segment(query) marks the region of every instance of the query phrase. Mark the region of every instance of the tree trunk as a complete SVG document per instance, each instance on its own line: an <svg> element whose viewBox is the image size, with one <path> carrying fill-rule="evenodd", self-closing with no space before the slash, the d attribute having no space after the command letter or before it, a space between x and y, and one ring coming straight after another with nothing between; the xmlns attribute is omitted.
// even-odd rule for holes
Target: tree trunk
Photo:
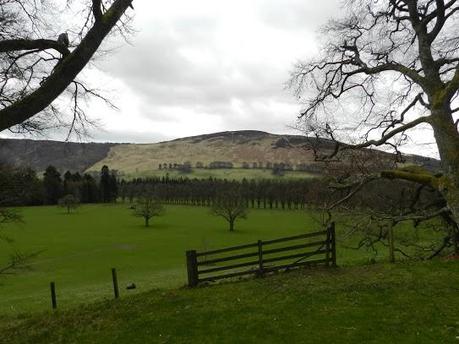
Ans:
<svg viewBox="0 0 459 344"><path fill-rule="evenodd" d="M459 224L459 135L449 107L443 107L445 108L432 110L432 120L431 124L433 128L435 137L441 160L443 175L438 181L437 187L447 201L448 206L452 213L454 220Z"/></svg>
<svg viewBox="0 0 459 344"><path fill-rule="evenodd" d="M149 217L145 217L145 227L149 227Z"/></svg>
<svg viewBox="0 0 459 344"><path fill-rule="evenodd" d="M233 219L232 218L229 222L229 231L232 232L234 231L234 224L235 220Z"/></svg>

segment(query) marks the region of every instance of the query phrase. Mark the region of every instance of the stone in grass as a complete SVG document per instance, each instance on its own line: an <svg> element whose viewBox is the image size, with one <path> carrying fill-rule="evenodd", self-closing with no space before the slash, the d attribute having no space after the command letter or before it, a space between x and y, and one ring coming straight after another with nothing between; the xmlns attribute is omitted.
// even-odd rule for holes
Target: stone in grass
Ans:
<svg viewBox="0 0 459 344"><path fill-rule="evenodd" d="M135 283L131 283L127 285L126 289L130 290L135 289L136 289L136 285Z"/></svg>

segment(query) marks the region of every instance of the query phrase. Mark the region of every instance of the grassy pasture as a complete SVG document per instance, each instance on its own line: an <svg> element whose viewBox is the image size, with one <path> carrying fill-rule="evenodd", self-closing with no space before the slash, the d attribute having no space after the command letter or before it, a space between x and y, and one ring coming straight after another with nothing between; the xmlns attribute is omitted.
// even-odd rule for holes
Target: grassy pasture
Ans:
<svg viewBox="0 0 459 344"><path fill-rule="evenodd" d="M229 246L318 230L317 216L312 211L252 210L248 219L237 223L235 233L230 233L224 220L210 215L208 208L180 206L169 206L165 216L153 220L150 228L143 227L143 220L132 216L128 204L114 205L84 205L75 213L67 215L64 210L56 207L31 207L21 209L26 223L19 225L9 225L3 232L15 240L13 247L25 252L43 251L31 264L32 269L12 276L0 277L0 314L14 314L31 311L46 310L50 308L49 281L56 281L59 309L79 304L113 297L110 268L117 267L122 297L156 288L180 287L186 283L185 252L189 248L201 250ZM368 262L369 252L345 249L338 240L338 264L342 266ZM5 261L12 247L0 242L0 261ZM135 282L138 288L128 292L124 287L131 282ZM384 258L387 250L380 250L380 258Z"/></svg>
<svg viewBox="0 0 459 344"><path fill-rule="evenodd" d="M174 287L184 285L186 281L185 262L185 249L199 249L219 247L299 233L317 228L310 214L298 211L253 211L247 220L236 223L236 233L229 233L223 220L210 215L208 208L169 206L165 216L153 220L150 228L143 227L143 219L132 217L128 204L118 205L84 205L75 213L67 215L64 210L56 207L31 207L22 209L25 224L8 226L4 233L15 240L13 247L26 252L44 250L32 263L32 270L0 279L0 313L12 313L49 308L49 281L56 281L59 307L112 296L110 268L117 267L123 294L127 292L123 287L130 282L135 282L138 287L133 293L159 287ZM12 250L12 246L0 243L0 258L3 262Z"/></svg>

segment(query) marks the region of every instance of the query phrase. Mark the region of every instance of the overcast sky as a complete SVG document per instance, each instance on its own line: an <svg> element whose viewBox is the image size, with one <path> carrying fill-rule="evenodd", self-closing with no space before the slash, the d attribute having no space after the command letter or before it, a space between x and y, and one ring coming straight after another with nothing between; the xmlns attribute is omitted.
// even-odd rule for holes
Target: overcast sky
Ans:
<svg viewBox="0 0 459 344"><path fill-rule="evenodd" d="M230 130L254 129L277 133L298 133L292 128L300 108L290 91L284 88L295 61L317 54L319 36L317 32L320 26L333 16L338 16L341 9L339 0L314 1L296 0L177 0L159 1L135 0L133 26L137 32L129 38L131 45L120 39L110 42L109 47L117 47L111 53L99 59L83 75L94 86L105 90L106 94L119 108L118 112L99 102L91 102L88 113L92 119L98 119L101 129L93 131L90 141L139 142L152 142L199 134ZM49 132L47 138L64 139L64 134Z"/></svg>
<svg viewBox="0 0 459 344"><path fill-rule="evenodd" d="M299 107L292 95L284 86L294 62L317 52L316 31L329 17L338 11L338 1L325 1L319 6L311 6L311 2L300 0L230 0L205 0L189 1L185 0L153 1L135 1L135 13L134 26L137 31L130 39L132 46L118 41L118 49L96 63L99 71L91 70L91 77L101 81L111 89L111 97L121 109L117 113L100 104L92 106L91 115L100 119L104 130L93 134L97 140L148 142L226 130L255 129L278 133L292 132L289 126L294 124Z"/></svg>

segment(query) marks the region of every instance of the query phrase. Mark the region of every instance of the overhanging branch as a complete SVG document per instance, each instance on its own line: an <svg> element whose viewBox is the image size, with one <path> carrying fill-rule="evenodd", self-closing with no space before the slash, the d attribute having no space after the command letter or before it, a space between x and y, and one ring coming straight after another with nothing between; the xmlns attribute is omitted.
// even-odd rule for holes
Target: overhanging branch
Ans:
<svg viewBox="0 0 459 344"><path fill-rule="evenodd" d="M372 146L380 146L386 143L390 139L396 135L414 127L422 123L429 123L430 119L430 116L424 116L416 119L397 128L383 135L380 139L376 140L370 140L360 144L352 145L347 145L341 148L342 150L349 149L357 149L364 148Z"/></svg>
<svg viewBox="0 0 459 344"><path fill-rule="evenodd" d="M22 123L48 107L72 82L88 63L105 38L131 4L133 0L115 0L111 6L103 15L100 21L96 22L83 39L79 45L58 64L48 78L44 80L40 87L23 98L15 102L11 105L0 110L0 131L4 130L18 124Z"/></svg>
<svg viewBox="0 0 459 344"><path fill-rule="evenodd" d="M92 9L95 20L98 22L102 19L103 14L102 13L101 4L101 0L92 0L93 6L92 4Z"/></svg>
<svg viewBox="0 0 459 344"><path fill-rule="evenodd" d="M383 178L394 179L400 179L415 182L421 184L430 186L435 187L435 182L436 178L432 175L425 173L418 173L409 171L399 170L388 170L380 172Z"/></svg>
<svg viewBox="0 0 459 344"><path fill-rule="evenodd" d="M0 53L13 52L11 51L33 50L37 50L41 51L49 49L53 49L57 51L63 55L63 56L67 56L70 52L66 46L61 44L54 40L44 39L29 40L27 39L14 39L10 40L4 40L0 41Z"/></svg>

